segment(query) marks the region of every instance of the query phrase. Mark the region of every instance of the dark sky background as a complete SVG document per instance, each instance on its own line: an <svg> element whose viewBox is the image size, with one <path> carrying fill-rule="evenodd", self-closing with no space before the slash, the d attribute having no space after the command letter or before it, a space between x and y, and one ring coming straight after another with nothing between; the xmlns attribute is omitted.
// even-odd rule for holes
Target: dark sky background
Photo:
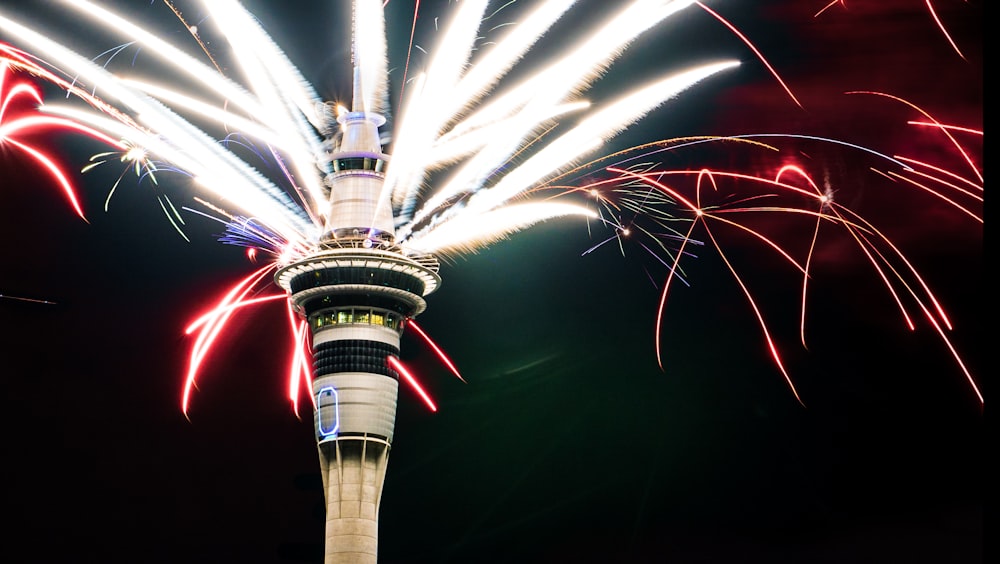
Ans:
<svg viewBox="0 0 1000 564"><path fill-rule="evenodd" d="M888 291L843 233L830 236L817 258L809 298L808 351L797 340L800 278L758 244L730 236L726 248L759 299L804 404L798 404L770 357L747 300L717 255L706 248L687 265L689 287L676 285L668 303L662 338L665 370L656 365L654 321L664 269L634 245L580 255L594 243L583 224L565 222L542 225L477 254L445 262L442 286L416 321L450 354L468 383L456 380L412 332L404 335L401 358L417 372L440 408L433 414L403 385L380 515L380 562L940 563L982 563L986 460L984 411L946 347L915 309L917 331L909 332ZM104 199L119 170L100 168L79 180L88 223L74 216L50 178L17 152L4 147L0 162L0 294L53 302L0 298L0 371L5 401L4 505L7 518L0 553L4 561L123 562L322 562L323 498L310 416L298 420L283 396L289 338L284 309L274 303L237 317L207 363L186 420L179 401L190 341L182 333L189 320L252 269L241 249L216 243L217 224L190 216L187 243L169 226L147 184L127 179L103 212ZM771 133L825 135L895 155L919 156L971 177L950 146L905 124L920 115L897 102L847 91L876 90L906 98L944 122L983 129L983 1L937 0L933 6L965 57L957 55L921 0L845 1L818 15L827 0L710 4L754 42L803 104L799 108L743 43L697 6L641 38L592 92L597 100L670 69L708 58L739 57L741 68L708 81L654 112L607 149L685 135ZM807 142L784 154L831 181L839 199L884 230L923 274L952 316L951 340L987 396L982 225L936 200L869 170L886 164L859 152ZM349 94L348 21L333 2L280 10L257 1L246 3L324 96L342 99ZM768 163L739 148L665 155L665 168L716 167L761 172ZM407 47L413 3L394 0L388 6L394 97ZM111 2L163 29L173 42L197 48L161 2ZM100 148L61 136L35 139L76 171ZM609 5L588 0L537 54L550 53ZM44 27L59 19L56 4L3 1L0 10ZM65 39L93 56L114 44L76 21ZM159 189L183 204L193 195L186 180L165 175ZM421 2L421 29L448 13L447 2ZM776 224L785 243L809 239L811 229ZM964 135L976 164L982 171L982 137ZM180 5L189 20L198 21L198 7Z"/></svg>

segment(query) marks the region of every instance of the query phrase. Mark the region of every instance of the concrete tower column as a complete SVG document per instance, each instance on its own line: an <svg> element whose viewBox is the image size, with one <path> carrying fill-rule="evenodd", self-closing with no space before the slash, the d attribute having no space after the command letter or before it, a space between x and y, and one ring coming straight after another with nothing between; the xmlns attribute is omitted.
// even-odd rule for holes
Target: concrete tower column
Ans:
<svg viewBox="0 0 1000 564"><path fill-rule="evenodd" d="M351 437L319 443L320 465L323 477L326 502L325 564L373 564L377 562L378 546L378 515L389 450L389 442L377 439Z"/></svg>

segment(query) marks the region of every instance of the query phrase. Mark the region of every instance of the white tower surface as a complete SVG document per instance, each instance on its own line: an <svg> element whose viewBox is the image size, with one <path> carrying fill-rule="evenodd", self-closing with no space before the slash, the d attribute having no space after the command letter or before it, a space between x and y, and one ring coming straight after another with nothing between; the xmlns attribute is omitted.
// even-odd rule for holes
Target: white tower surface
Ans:
<svg viewBox="0 0 1000 564"><path fill-rule="evenodd" d="M400 375L388 364L388 356L398 357L404 321L422 312L427 307L423 297L439 287L438 259L429 255L407 256L396 245L391 205L378 210L378 198L383 185L388 157L381 149L378 128L386 122L383 116L360 109L360 81L355 73L355 107L337 117L341 128L340 148L331 155L333 171L326 179L331 192L324 237L311 254L279 271L275 276L276 283L288 292L295 311L309 322L312 333L314 421L326 502L325 564L377 562L379 508L394 428Z"/></svg>

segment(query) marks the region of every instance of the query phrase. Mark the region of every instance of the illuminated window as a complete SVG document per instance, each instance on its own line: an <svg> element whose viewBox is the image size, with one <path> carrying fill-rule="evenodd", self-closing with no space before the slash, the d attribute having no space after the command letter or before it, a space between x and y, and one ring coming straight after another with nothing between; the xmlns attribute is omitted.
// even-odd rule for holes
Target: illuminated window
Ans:
<svg viewBox="0 0 1000 564"><path fill-rule="evenodd" d="M351 308L331 311L329 310L316 314L310 319L315 330L339 324L367 324L384 327L397 331L401 329L403 317L395 313L380 309L370 309Z"/></svg>
<svg viewBox="0 0 1000 564"><path fill-rule="evenodd" d="M385 161L369 157L345 157L333 161L334 168L335 172L354 170L364 170L373 171L381 173L385 168Z"/></svg>

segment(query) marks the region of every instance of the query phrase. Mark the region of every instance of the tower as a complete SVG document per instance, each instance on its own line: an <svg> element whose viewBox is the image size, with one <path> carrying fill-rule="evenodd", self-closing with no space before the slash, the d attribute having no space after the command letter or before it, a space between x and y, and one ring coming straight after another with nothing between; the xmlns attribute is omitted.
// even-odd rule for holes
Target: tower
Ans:
<svg viewBox="0 0 1000 564"><path fill-rule="evenodd" d="M359 107L359 80L356 73L353 109L338 116L341 132L340 145L331 155L333 172L326 178L330 191L325 233L313 252L276 272L274 281L287 292L294 310L308 322L312 334L314 423L326 504L325 564L377 562L378 513L394 428L400 376L387 359L398 356L404 321L422 312L427 307L423 297L439 287L438 260L430 255L413 256L404 254L396 243L391 209L377 209L389 156L382 153L378 130L386 119Z"/></svg>

